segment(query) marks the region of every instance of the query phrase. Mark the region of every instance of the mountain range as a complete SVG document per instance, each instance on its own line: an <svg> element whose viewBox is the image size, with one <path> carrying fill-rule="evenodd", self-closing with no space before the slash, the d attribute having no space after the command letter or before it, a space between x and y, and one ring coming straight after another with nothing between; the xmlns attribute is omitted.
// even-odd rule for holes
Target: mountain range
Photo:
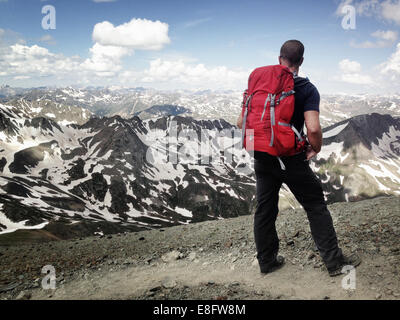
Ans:
<svg viewBox="0 0 400 320"><path fill-rule="evenodd" d="M185 103L183 108L169 101L161 101L156 92L151 100L158 103L148 108L136 109L135 114L99 116L100 104L86 105L90 95L78 97L82 93L69 91L68 97L75 96L75 100L61 99L67 95L67 89L55 89L42 96L41 90L10 98L6 104L0 104L0 234L20 230L33 232L39 230L61 238L79 237L96 233L104 234L125 231L134 231L251 214L255 207L255 179L252 169L251 158L240 149L240 136L236 127L225 120L195 119L187 114L198 114L197 108ZM400 119L396 116L399 108L392 108L392 114L373 113L351 116L323 129L324 145L321 152L310 164L321 180L328 203L359 200L380 195L400 195ZM281 191L280 208L297 208L299 205L284 185ZM218 93L202 92L197 99L206 101L213 95L229 95L233 93ZM150 94L146 89L131 89L131 94ZM387 104L372 107L367 101L371 109L387 110ZM350 113L360 109L355 103L347 108ZM76 104L77 99L84 99L85 108ZM117 99L116 93L108 99ZM90 89L97 93L101 89Z"/></svg>
<svg viewBox="0 0 400 320"><path fill-rule="evenodd" d="M127 88L115 87L95 88L91 87L85 88L75 88L71 87L61 88L32 88L28 89L1 87L0 94L5 97L0 98L0 102L7 105L16 104L15 100L24 102L19 104L43 104L45 100L56 105L74 106L86 109L96 116L111 116L118 115L124 118L128 119L136 115L143 119L168 115L190 116L196 119L224 119L234 125L241 110L242 93L235 91L213 91L209 90L195 91L184 90L166 91L142 88ZM321 121L323 128L357 115L373 113L389 114L395 117L400 117L400 94L381 96L368 94L362 95L321 95ZM79 117L75 123L81 123Z"/></svg>

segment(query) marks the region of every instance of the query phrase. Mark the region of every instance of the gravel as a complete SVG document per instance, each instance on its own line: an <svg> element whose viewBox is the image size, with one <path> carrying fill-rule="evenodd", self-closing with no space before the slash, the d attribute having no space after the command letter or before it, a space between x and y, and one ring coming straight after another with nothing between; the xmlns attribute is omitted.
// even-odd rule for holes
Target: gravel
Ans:
<svg viewBox="0 0 400 320"><path fill-rule="evenodd" d="M96 236L72 240L18 246L0 247L0 299L13 299L29 296L29 290L37 288L44 276L41 271L45 265L55 266L57 282L67 283L88 276L100 269L104 272L121 270L135 266L152 266L159 262L169 265L180 259L192 264L207 263L212 265L216 261L229 264L232 271L246 261L254 265L255 249L253 234L253 215L215 221L211 221L131 233L118 234L111 236ZM397 300L400 293L399 279L400 269L400 211L400 198L391 196L350 203L337 203L329 206L332 214L340 245L344 252L357 252L364 257L372 257L370 271L363 276L374 284L379 280L375 295L376 299L392 298ZM315 248L310 232L306 215L302 209L281 211L277 220L277 228L281 243L281 253L285 256L288 263L313 268L325 268ZM227 289L217 284L206 284L188 288L171 280L135 299L209 298L222 299L248 298L277 299L282 297L265 294L246 288ZM389 282L393 289L388 291Z"/></svg>

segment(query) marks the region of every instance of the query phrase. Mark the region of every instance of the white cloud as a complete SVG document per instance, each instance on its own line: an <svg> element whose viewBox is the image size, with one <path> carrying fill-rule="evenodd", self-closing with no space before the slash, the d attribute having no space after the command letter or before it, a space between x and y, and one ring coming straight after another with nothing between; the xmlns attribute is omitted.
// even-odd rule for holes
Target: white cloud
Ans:
<svg viewBox="0 0 400 320"><path fill-rule="evenodd" d="M354 47L355 48L381 48L386 47L391 44L387 43L389 42L379 40L379 41L374 42L370 41L366 41L361 43L357 43L353 41L351 43L350 41L350 46Z"/></svg>
<svg viewBox="0 0 400 320"><path fill-rule="evenodd" d="M400 25L400 0L395 1L387 0L382 3L382 14L383 18L390 21L394 21L396 23Z"/></svg>
<svg viewBox="0 0 400 320"><path fill-rule="evenodd" d="M340 4L338 6L336 10L336 15L341 16L343 16L342 8L347 5L351 5L355 7L356 11L357 14L363 16L368 16L379 15L381 9L381 5L379 1L377 0L342 0Z"/></svg>
<svg viewBox="0 0 400 320"><path fill-rule="evenodd" d="M54 40L54 38L50 35L46 35L42 36L39 40L40 41L45 42Z"/></svg>
<svg viewBox="0 0 400 320"><path fill-rule="evenodd" d="M379 30L376 31L372 33L371 32L371 36L378 39L378 40L374 42L370 41L367 41L360 43L351 42L350 44L352 47L359 48L381 48L390 46L397 40L398 34L396 31L390 30L385 31Z"/></svg>
<svg viewBox="0 0 400 320"><path fill-rule="evenodd" d="M396 31L390 30L385 31L379 30L378 30L371 34L374 37L388 41L389 41L393 42L397 40L398 34Z"/></svg>
<svg viewBox="0 0 400 320"><path fill-rule="evenodd" d="M230 89L243 89L247 84L247 79L249 74L249 70L232 70L224 66L207 67L203 64L188 64L181 60L170 61L158 59L156 59L150 62L150 68L144 71L142 81L147 83L154 82L168 82L173 83L173 86L191 88L207 88Z"/></svg>
<svg viewBox="0 0 400 320"><path fill-rule="evenodd" d="M144 19L132 19L131 21L115 27L114 25L107 21L96 24L94 27L92 36L95 43L90 50L91 57L85 60L82 66L84 70L94 71L98 77L112 77L122 69L122 59L123 57L134 53L134 49L151 50L158 50L171 41L168 36L168 24L157 21L152 21Z"/></svg>
<svg viewBox="0 0 400 320"><path fill-rule="evenodd" d="M111 22L106 21L96 24L93 31L93 40L104 46L115 46L128 47L133 49L150 50L159 50L163 48L163 46L170 43L170 39L168 35L168 31L169 27L168 24L158 21L152 21L145 19L133 19L129 22L115 27Z"/></svg>
<svg viewBox="0 0 400 320"><path fill-rule="evenodd" d="M79 62L76 57L66 57L61 54L55 54L48 51L48 49L36 45L28 46L21 44L15 44L9 47L3 47L0 52L0 69L9 76L19 77L24 76L33 76L38 77L59 74L63 74L75 71L79 69Z"/></svg>
<svg viewBox="0 0 400 320"><path fill-rule="evenodd" d="M341 79L343 81L347 83L357 84L362 85L372 84L373 82L370 76L366 75L362 75L358 73L350 74L352 73L348 73L346 74L342 74Z"/></svg>
<svg viewBox="0 0 400 320"><path fill-rule="evenodd" d="M350 61L349 59L345 59L339 62L339 66L340 70L344 73L356 73L361 71L361 65L359 62L355 61Z"/></svg>
<svg viewBox="0 0 400 320"><path fill-rule="evenodd" d="M342 9L345 5L353 5L356 9L356 13L361 16L374 17L385 20L385 21L394 22L400 25L400 0L387 0L383 1L375 0L342 0L336 10L336 15L343 16Z"/></svg>
<svg viewBox="0 0 400 320"><path fill-rule="evenodd" d="M357 1L355 5L356 7L357 12L359 15L368 16L376 15L379 12L380 8L380 4L378 0L364 0L360 1Z"/></svg>
<svg viewBox="0 0 400 320"><path fill-rule="evenodd" d="M78 83L88 85L120 84L133 86L142 85L166 89L175 89L179 88L188 89L235 89L242 90L246 87L248 76L251 70L233 70L225 66L216 66L210 67L187 58L157 59L150 61L149 66L143 70L128 70L123 68L122 58L133 53L133 49L114 46L104 46L96 42L91 49L89 58L83 59L78 56L67 57L61 54L56 54L45 48L37 45L29 46L21 44L16 44L5 47L0 47L0 76L16 81L28 81L48 85L48 80L39 80L44 77L50 77L65 84Z"/></svg>
<svg viewBox="0 0 400 320"><path fill-rule="evenodd" d="M55 40L52 36L48 34L43 36L38 40L41 42L42 42L53 45L57 42Z"/></svg>
<svg viewBox="0 0 400 320"><path fill-rule="evenodd" d="M29 76L24 76L22 75L20 76L16 76L12 79L17 80L24 80L32 78Z"/></svg>
<svg viewBox="0 0 400 320"><path fill-rule="evenodd" d="M373 83L372 79L369 75L365 75L361 74L361 65L360 63L356 61L352 61L348 59L343 60L339 62L339 67L342 73L338 80L348 83L362 85L372 84Z"/></svg>
<svg viewBox="0 0 400 320"><path fill-rule="evenodd" d="M381 65L381 73L386 74L391 74L394 76L400 76L400 43L398 43L396 49L396 51L392 54L388 60Z"/></svg>
<svg viewBox="0 0 400 320"><path fill-rule="evenodd" d="M122 69L121 61L122 57L131 54L131 50L127 48L112 46L104 46L100 44L96 43L90 50L91 58L85 60L82 64L83 69L93 71L100 76L111 76Z"/></svg>

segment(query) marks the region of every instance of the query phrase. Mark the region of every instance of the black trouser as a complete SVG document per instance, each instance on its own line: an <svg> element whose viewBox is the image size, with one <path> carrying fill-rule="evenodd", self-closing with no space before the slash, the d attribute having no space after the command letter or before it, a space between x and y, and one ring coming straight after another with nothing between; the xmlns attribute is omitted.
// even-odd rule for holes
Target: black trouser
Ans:
<svg viewBox="0 0 400 320"><path fill-rule="evenodd" d="M257 258L261 268L268 267L269 264L275 260L279 249L279 241L276 230L275 223L278 212L279 191L283 182L285 183L305 210L310 224L312 236L322 258L328 268L336 264L337 260L341 258L342 252L338 246L337 239L331 216L325 201L321 184L317 177L311 169L304 153L290 157L281 157L281 158L287 170L282 169L277 157L273 157L266 153L255 152L255 166L257 197L257 207L254 219L254 233L257 252Z"/></svg>

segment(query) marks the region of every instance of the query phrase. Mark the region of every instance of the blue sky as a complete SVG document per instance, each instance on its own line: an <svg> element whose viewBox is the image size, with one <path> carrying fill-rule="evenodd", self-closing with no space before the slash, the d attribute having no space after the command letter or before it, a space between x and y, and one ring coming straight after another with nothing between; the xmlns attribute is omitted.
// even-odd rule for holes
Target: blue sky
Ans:
<svg viewBox="0 0 400 320"><path fill-rule="evenodd" d="M172 0L157 1L105 0L0 0L0 84L25 87L36 86L96 85L141 86L163 89L225 89L242 90L246 86L247 76L255 67L276 63L280 47L286 39L300 39L306 47L305 61L301 71L324 93L389 93L400 92L397 84L400 79L400 0L291 1L221 0L216 1ZM42 26L42 8L47 5L55 7L56 29L44 30ZM355 9L355 29L343 29L342 24L343 16L341 9L346 5Z"/></svg>

